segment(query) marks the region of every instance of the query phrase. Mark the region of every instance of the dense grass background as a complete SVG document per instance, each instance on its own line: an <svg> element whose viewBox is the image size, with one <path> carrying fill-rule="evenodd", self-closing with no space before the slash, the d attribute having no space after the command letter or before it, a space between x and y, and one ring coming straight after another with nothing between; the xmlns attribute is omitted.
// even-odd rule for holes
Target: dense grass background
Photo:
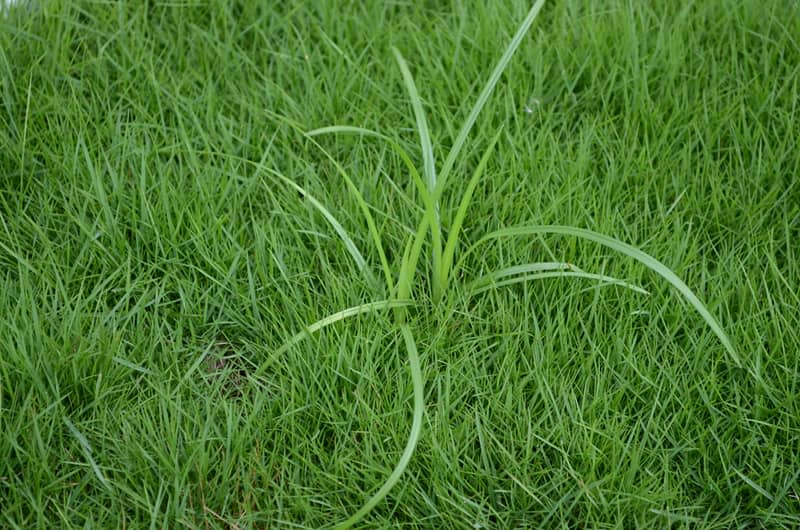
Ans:
<svg viewBox="0 0 800 530"><path fill-rule="evenodd" d="M270 167L297 181L331 209L377 268L365 223L329 161L275 114L309 129L331 124L364 125L394 136L420 161L411 109L389 46L401 49L417 79L441 160L474 97L529 6L522 2L454 2L200 2L196 3L41 1L36 9L18 8L0 22L0 522L7 527L320 527L348 517L383 482L400 455L410 423L411 389L402 343L390 315L354 317L273 359L263 378L251 375L288 337L323 315L382 296L366 283L319 211L264 170ZM422 354L428 396L423 437L400 483L366 520L369 527L499 528L794 527L800 524L800 183L800 7L789 1L587 2L548 3L482 113L452 182L451 207L487 142L501 125L505 129L464 228L466 242L503 226L532 222L585 226L639 246L672 267L709 305L739 348L747 369L736 369L713 334L676 293L636 263L591 244L557 236L492 244L467 260L464 282L493 269L536 260L561 260L637 282L652 291L649 297L584 281L550 280L467 297L458 282L440 307L429 306L423 280L411 323ZM396 155L373 139L323 137L320 141L346 168L372 206L394 264L422 211L410 181Z"/></svg>

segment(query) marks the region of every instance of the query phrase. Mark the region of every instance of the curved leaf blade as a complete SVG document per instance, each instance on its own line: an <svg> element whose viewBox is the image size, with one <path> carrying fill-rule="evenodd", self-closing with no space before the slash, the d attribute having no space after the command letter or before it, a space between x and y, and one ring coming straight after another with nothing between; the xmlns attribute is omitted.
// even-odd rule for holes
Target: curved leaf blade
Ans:
<svg viewBox="0 0 800 530"><path fill-rule="evenodd" d="M327 316L305 327L304 330L294 335L270 355L253 374L255 378L262 375L275 358L279 357L293 346L305 339L309 338L318 331L326 327L353 316L374 312L387 309L404 307L412 305L410 301L396 300L384 300L357 305L337 312Z"/></svg>
<svg viewBox="0 0 800 530"><path fill-rule="evenodd" d="M730 339L720 324L704 304L686 284L667 266L655 258L639 249L614 238L591 230L568 226L552 225L528 225L501 229L490 233L484 236L467 251L458 263L462 263L464 258L485 242L498 238L541 234L545 233L572 236L592 241L617 251L638 261L670 283L696 310L722 343L731 358L738 367L743 367L742 362Z"/></svg>
<svg viewBox="0 0 800 530"><path fill-rule="evenodd" d="M430 194L436 188L436 176L435 161L428 123L422 103L413 77L403 56L397 48L393 47L391 48L400 69L410 100L415 116L423 157L423 171Z"/></svg>
<svg viewBox="0 0 800 530"><path fill-rule="evenodd" d="M393 471L379 490L355 513L345 521L333 528L337 530L343 530L349 528L358 522L372 510L389 492L399 480L409 463L415 451L416 446L421 434L422 422L424 407L424 384L421 369L421 365L415 342L412 333L407 325L402 325L401 329L407 349L413 388L414 404L412 425L406 445L401 457Z"/></svg>
<svg viewBox="0 0 800 530"><path fill-rule="evenodd" d="M589 279L595 280L602 282L599 287L614 285L620 286L648 296L649 292L642 288L619 279L605 275L589 273L581 271L573 271L569 270L558 272L543 272L518 276L505 280L495 281L476 289L473 294L478 294L493 289L534 280L553 278L563 278L567 277Z"/></svg>
<svg viewBox="0 0 800 530"><path fill-rule="evenodd" d="M538 15L544 4L544 0L537 0L523 21L498 62L460 130L446 159L441 169L434 198L438 198L444 189L448 177L455 163L478 116L488 100L501 76L524 37Z"/></svg>

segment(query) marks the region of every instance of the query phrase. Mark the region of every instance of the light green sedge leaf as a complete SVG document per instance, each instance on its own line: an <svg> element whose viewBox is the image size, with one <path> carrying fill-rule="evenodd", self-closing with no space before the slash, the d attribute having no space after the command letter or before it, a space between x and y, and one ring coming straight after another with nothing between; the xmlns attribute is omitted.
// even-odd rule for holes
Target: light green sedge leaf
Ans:
<svg viewBox="0 0 800 530"><path fill-rule="evenodd" d="M310 137L327 134L354 134L377 138L389 143L390 147L399 155L415 182L417 188L420 193L422 198L426 205L432 200L432 196L426 186L421 186L417 183L423 183L422 177L419 174L417 169L411 160L408 154L397 141L385 135L364 127L335 125L315 129L304 133Z"/></svg>
<svg viewBox="0 0 800 530"><path fill-rule="evenodd" d="M350 134L356 134L374 137L381 139L389 143L390 145L401 158L406 166L419 193L425 207L426 215L429 217L428 222L428 226L435 226L432 237L434 248L441 247L441 231L438 219L436 206L429 191L423 181L419 173L405 150L393 139L375 131L369 129L358 127L335 125L312 130L305 134L312 136L335 133Z"/></svg>
<svg viewBox="0 0 800 530"><path fill-rule="evenodd" d="M398 276L397 289L397 293L390 293L400 299L405 300L410 299L411 287L411 282L413 279L413 274L410 275L412 278L408 280L409 274L404 271L408 266L413 245L416 238L409 238L406 242L401 262L400 271ZM398 324L405 324L406 314L406 309L401 307L395 310L395 317ZM419 237L424 239L424 230Z"/></svg>
<svg viewBox="0 0 800 530"><path fill-rule="evenodd" d="M526 226L506 228L487 234L466 251L459 263L479 246L488 241L499 238L541 234L545 233L572 236L589 240L617 251L638 261L668 281L691 304L717 336L737 366L742 367L742 362L731 341L717 320L710 312L705 305L683 281L668 267L657 259L642 251L617 239L590 230L568 226L550 225L530 225Z"/></svg>
<svg viewBox="0 0 800 530"><path fill-rule="evenodd" d="M484 171L494 147L499 139L502 132L502 129L496 133L479 162L474 172L462 197L450 230L444 252L441 264L441 269L434 269L434 274L439 274L441 278L439 284L443 290L446 290L449 280L453 258L460 231L475 189ZM434 300L438 300L442 293L434 291Z"/></svg>
<svg viewBox="0 0 800 530"><path fill-rule="evenodd" d="M362 255L345 229L327 208L305 189L291 180L276 171L267 168L268 172L299 192L321 213L338 234L344 245L353 258L358 268L370 283L374 285L377 281Z"/></svg>
<svg viewBox="0 0 800 530"><path fill-rule="evenodd" d="M602 282L606 285L617 285L625 287L642 294L649 295L648 291L640 287L620 279L605 275L588 273L572 264L564 262L536 262L504 268L490 273L471 283L467 289L476 294L497 287L506 286L531 280L572 276L580 278L594 279ZM502 279L512 277L506 281Z"/></svg>
<svg viewBox="0 0 800 530"><path fill-rule="evenodd" d="M413 336L407 325L402 325L401 330L407 350L412 380L414 403L412 424L405 448L394 470L382 486L358 511L345 521L333 527L337 530L345 530L357 523L365 516L382 500L397 483L412 457L421 434L424 405L424 385L419 356Z"/></svg>
<svg viewBox="0 0 800 530"><path fill-rule="evenodd" d="M567 271L574 270L584 272L573 265L565 262L536 262L526 264L503 268L489 273L469 283L466 288L468 292L484 287L505 277L532 273L558 271Z"/></svg>
<svg viewBox="0 0 800 530"><path fill-rule="evenodd" d="M494 89L501 76L524 37L536 18L544 4L544 0L537 0L523 21L497 64L460 130L447 156L439 174L436 190L433 194L434 200L438 200L445 187L447 179L457 159L476 120Z"/></svg>
<svg viewBox="0 0 800 530"><path fill-rule="evenodd" d="M406 62L398 49L392 46L392 51L400 68L415 116L419 135L423 158L423 173L430 193L432 193L436 185L436 176L435 161L429 129L424 109L415 82Z"/></svg>
<svg viewBox="0 0 800 530"><path fill-rule="evenodd" d="M423 170L429 194L433 194L436 184L435 161L425 112L412 75L404 59L398 49L393 47L392 51L400 68L415 116L423 155ZM439 217L440 213L438 199L433 199L434 207L433 218L430 223L432 243L432 268L434 272L433 283L434 300L439 300L442 292L441 275L438 271L442 271L442 238Z"/></svg>
<svg viewBox="0 0 800 530"><path fill-rule="evenodd" d="M410 299L414 277L417 265L425 239L425 235L429 225L429 216L424 216L421 221L414 237L410 252L404 256L398 279L398 298L403 299Z"/></svg>
<svg viewBox="0 0 800 530"><path fill-rule="evenodd" d="M493 281L488 281L482 277L481 282L486 284L474 290L473 293L477 294L497 288L533 280L568 277L590 279L597 280L605 283L600 285L615 285L622 286L642 294L648 295L650 293L642 288L619 279L604 275L590 273L579 271L563 271L559 272L542 272L534 274L522 275L505 280Z"/></svg>
<svg viewBox="0 0 800 530"><path fill-rule="evenodd" d="M358 305L337 312L327 316L305 327L303 331L297 333L271 354L269 358L254 372L254 376L257 377L264 373L273 360L287 351L293 346L303 340L310 337L319 330L350 317L367 313L376 312L387 309L409 306L412 302L400 300L383 300Z"/></svg>
<svg viewBox="0 0 800 530"><path fill-rule="evenodd" d="M371 237L378 253L388 290L389 293L394 289L394 285L390 267L384 251L381 237L369 207L358 188L338 161L312 137L307 135L299 124L295 121L270 111L266 111L268 115L290 126L304 136L331 161L339 174L345 181L350 191L356 200L363 215L367 223Z"/></svg>

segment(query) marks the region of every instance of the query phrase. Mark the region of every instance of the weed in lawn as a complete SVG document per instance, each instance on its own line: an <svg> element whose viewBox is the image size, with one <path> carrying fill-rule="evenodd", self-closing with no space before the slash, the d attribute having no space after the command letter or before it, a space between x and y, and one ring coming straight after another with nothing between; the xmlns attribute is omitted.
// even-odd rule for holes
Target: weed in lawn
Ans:
<svg viewBox="0 0 800 530"><path fill-rule="evenodd" d="M527 263L494 271L465 284L453 282L454 277L461 275L465 259L484 245L497 239L550 234L576 237L607 247L637 261L666 280L694 307L721 342L736 365L741 368L742 362L725 331L706 306L672 270L654 257L615 238L583 228L554 225L525 225L492 231L462 251L461 258L454 263L455 252L462 244L460 233L476 188L500 138L500 131L490 141L461 196L455 214L442 207L442 198L474 124L515 52L543 6L545 0L538 0L530 10L492 72L461 128L438 173L435 154L424 108L413 77L405 60L397 49L392 50L401 72L414 114L421 147L423 164L421 173L401 145L387 135L361 127L337 125L303 132L299 125L278 117L296 128L317 146L333 164L355 198L364 216L381 263L388 298L345 309L309 325L274 353L272 360L304 338L324 327L356 315L393 308L407 350L414 391L414 407L412 427L402 456L388 479L358 511L335 528L347 528L361 520L397 483L411 458L420 435L424 402L422 373L414 336L407 321L409 305L423 310L425 301L413 296L416 272L423 248L430 234L431 288L429 303L437 306L455 289L461 289L467 297L489 290L517 283L556 277L571 277L597 280L609 285L619 285L647 295L646 290L619 279L586 272L568 263L552 262ZM394 282L382 239L367 202L344 168L313 139L317 136L332 133L364 135L386 141L404 163L415 186L424 211L414 235L408 239L399 266L398 279ZM331 225L368 282L374 285L378 282L353 240L332 212L300 186L277 171L270 170L271 174L306 197ZM268 359L255 374L263 374L269 364ZM450 226L446 235L443 226Z"/></svg>

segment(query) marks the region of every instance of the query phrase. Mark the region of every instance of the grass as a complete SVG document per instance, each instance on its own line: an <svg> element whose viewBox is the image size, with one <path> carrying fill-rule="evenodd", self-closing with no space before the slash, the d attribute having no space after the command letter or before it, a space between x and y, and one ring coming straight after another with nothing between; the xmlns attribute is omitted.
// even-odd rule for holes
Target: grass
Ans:
<svg viewBox="0 0 800 530"><path fill-rule="evenodd" d="M305 3L283 8L217 1L193 7L52 1L31 11L18 9L0 23L3 106L0 140L0 501L4 526L321 527L358 519L370 527L792 527L800 522L798 317L800 205L797 109L800 14L789 2L709 2L696 5L548 2L480 107L482 87L531 6L457 2L440 8L406 5Z"/></svg>

